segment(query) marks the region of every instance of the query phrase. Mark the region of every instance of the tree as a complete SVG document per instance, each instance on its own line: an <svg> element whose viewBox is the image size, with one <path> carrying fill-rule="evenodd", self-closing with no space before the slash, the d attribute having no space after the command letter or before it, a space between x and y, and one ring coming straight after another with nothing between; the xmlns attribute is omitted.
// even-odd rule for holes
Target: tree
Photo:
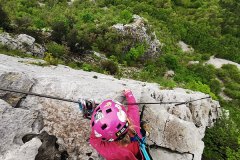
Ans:
<svg viewBox="0 0 240 160"><path fill-rule="evenodd" d="M52 36L51 34L52 40L53 40L58 43L61 44L63 40L64 41L66 39L67 31L68 31L67 27L64 22L60 21L56 22L54 22L52 26Z"/></svg>
<svg viewBox="0 0 240 160"><path fill-rule="evenodd" d="M7 14L3 9L2 5L0 3L0 27L1 27L5 30L9 30L10 28L10 20Z"/></svg>

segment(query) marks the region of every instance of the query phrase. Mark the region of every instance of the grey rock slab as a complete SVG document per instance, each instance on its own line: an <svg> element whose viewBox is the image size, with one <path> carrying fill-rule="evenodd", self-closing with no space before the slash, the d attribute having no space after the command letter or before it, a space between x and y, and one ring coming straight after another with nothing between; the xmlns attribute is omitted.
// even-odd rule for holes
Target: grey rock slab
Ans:
<svg viewBox="0 0 240 160"><path fill-rule="evenodd" d="M0 100L1 104L0 109L5 108L4 110L0 112L0 155L4 155L7 151L18 148L19 146L23 145L22 138L25 134L30 133L32 133L32 126L36 119L37 119L38 113L35 111L26 110L18 108L13 108L9 105L8 105L2 100Z"/></svg>
<svg viewBox="0 0 240 160"><path fill-rule="evenodd" d="M0 156L1 159L4 160L35 160L36 155L38 154L38 150L42 143L40 139L36 138L33 138L31 141L27 142L21 146L20 146L17 148L13 150L11 150L6 154L5 158L4 158Z"/></svg>
<svg viewBox="0 0 240 160"><path fill-rule="evenodd" d="M172 151L182 153L189 153L194 155L194 160L200 160L203 151L204 145L202 139L204 136L206 127L210 127L214 122L220 113L219 109L219 105L216 101L208 100L204 99L204 100L197 101L189 106L185 105L176 106L172 104L152 105L146 105L143 112L143 120L147 122L149 129L150 135L148 139L148 143L152 145L156 145L160 147L167 148ZM181 89L175 89L179 91L179 92L168 90L159 90L158 92L154 91L151 95L144 93L141 100L146 102L150 101L151 102L168 102L181 102L202 97L204 94L200 93L185 91ZM209 115L210 112L213 115Z"/></svg>
<svg viewBox="0 0 240 160"><path fill-rule="evenodd" d="M12 72L26 75L30 80L34 79L34 84L31 88L31 92L62 98L77 100L80 98L89 99L93 99L98 103L106 99L119 99L121 102L122 90L127 88L131 89L138 102L166 102L173 101L182 102L208 96L206 94L178 88L171 90L160 89L159 85L152 83L148 83L127 79L115 79L114 77L93 72L87 72L80 70L75 70L62 65L43 67L24 63L31 60L7 56L5 55L0 55L0 76L8 74ZM183 154L188 153L194 155L194 160L200 160L204 145L202 139L205 133L205 128L214 124L214 120L219 116L219 103L210 99L211 100L202 100L189 104L184 104L179 106L169 105L146 105L144 112L143 119L150 124L150 135L148 139L148 144L155 144L159 146L175 153ZM47 131L49 134L57 137L57 142L61 151L66 150L69 155L69 159L86 159L91 158L96 159L100 159L96 151L90 145L88 141L90 130L89 120L84 119L80 110L78 104L28 95L18 106L27 110L25 111L37 111L38 115L31 130L36 130ZM13 78L10 83L16 83ZM169 157L172 157L171 152L169 152ZM94 78L96 75L98 78Z"/></svg>
<svg viewBox="0 0 240 160"><path fill-rule="evenodd" d="M0 34L0 43L10 49L17 50L15 49L20 50L29 54L40 57L41 59L44 56L45 48L41 45L37 43L35 43L35 38L32 37L28 35L24 34L20 34L15 36L17 37L12 36L8 33L5 32Z"/></svg>
<svg viewBox="0 0 240 160"><path fill-rule="evenodd" d="M137 15L133 15L133 21L132 23L123 25L124 24L116 24L111 27L119 32L119 34L126 35L130 35L135 39L141 42L145 42L148 44L148 48L146 53L145 54L146 57L153 57L158 54L161 50L162 45L158 39L157 38L155 32L149 33L147 33L147 29L148 31L150 27L149 24L148 26L145 19Z"/></svg>
<svg viewBox="0 0 240 160"><path fill-rule="evenodd" d="M31 88L34 83L34 80L32 79L27 75L23 73L15 72L7 72L0 75L0 88L17 90L25 92L29 92ZM26 96L26 95L21 93L17 93L6 91L4 91L0 90L0 97L9 103L14 107L18 107L17 105L22 101L20 100Z"/></svg>
<svg viewBox="0 0 240 160"><path fill-rule="evenodd" d="M191 160L193 159L193 155L188 153L183 153L173 152L169 150L159 148L157 149L152 149L154 148L150 149L150 153L152 158L154 159L152 160Z"/></svg>

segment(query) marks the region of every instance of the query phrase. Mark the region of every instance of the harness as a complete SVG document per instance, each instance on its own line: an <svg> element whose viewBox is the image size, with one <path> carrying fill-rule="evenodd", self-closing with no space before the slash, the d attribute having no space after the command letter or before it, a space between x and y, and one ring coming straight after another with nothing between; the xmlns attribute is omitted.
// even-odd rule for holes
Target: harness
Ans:
<svg viewBox="0 0 240 160"><path fill-rule="evenodd" d="M131 141L138 141L140 149L145 159L146 160L151 160L149 153L147 151L145 142L146 138L146 137L145 135L142 139L138 136L137 132L134 137L131 138Z"/></svg>

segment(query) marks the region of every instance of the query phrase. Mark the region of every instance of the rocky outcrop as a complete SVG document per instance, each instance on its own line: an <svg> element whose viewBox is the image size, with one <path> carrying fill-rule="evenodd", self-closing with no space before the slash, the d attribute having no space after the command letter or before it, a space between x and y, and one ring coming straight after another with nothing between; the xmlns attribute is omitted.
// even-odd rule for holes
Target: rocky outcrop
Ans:
<svg viewBox="0 0 240 160"><path fill-rule="evenodd" d="M240 64L238 64L238 63L223 59L214 57L215 56L211 56L210 58L211 59L207 61L206 64L210 64L217 68L221 68L224 64L230 64L234 65L238 67L239 70L240 68Z"/></svg>
<svg viewBox="0 0 240 160"><path fill-rule="evenodd" d="M0 127L0 159L12 159L14 158L10 158L13 152L17 155L24 155L24 153L19 153L27 148L27 145L23 146L24 144L22 141L22 137L26 134L32 132L34 132L34 124L36 120L38 117L38 112L33 110L27 110L19 108L14 108L2 100L0 98L0 122L1 120ZM39 146L39 142L34 142L33 148L34 147ZM34 153L38 153L35 151L34 149ZM33 154L32 152L28 154Z"/></svg>
<svg viewBox="0 0 240 160"><path fill-rule="evenodd" d="M201 155L204 148L204 144L202 140L205 134L206 127L211 127L220 113L220 108L219 103L210 99L202 99L204 100L195 101L190 103L179 105L171 104L153 105L149 105L144 108L144 113L143 120L147 122L150 128L149 143L158 149L158 147L168 149L171 151L176 151L183 156L183 155L187 153L193 156L188 156L189 160L193 159L201 159ZM161 90L156 93L155 90L152 94L152 98L150 98L148 94L144 94L141 99L142 101L161 102L185 102L194 100L208 96L204 94L182 89L175 89L173 90ZM157 151L155 153L157 154L161 151ZM167 150L164 152L168 152ZM176 158L172 158L173 160Z"/></svg>
<svg viewBox="0 0 240 160"><path fill-rule="evenodd" d="M12 86L14 86L14 89L19 90L21 89L22 91L27 92L29 91L34 83L34 80L30 78L29 77L29 76L23 73L11 72L8 73L0 75L0 87L3 88L8 88ZM5 99L10 104L14 107L18 107L18 106L21 101L21 100L25 98L26 94L9 92L5 91L4 92L0 92L0 98Z"/></svg>
<svg viewBox="0 0 240 160"><path fill-rule="evenodd" d="M180 41L179 40L178 45L182 50L183 52L190 53L194 52L194 49L193 48L182 41Z"/></svg>
<svg viewBox="0 0 240 160"><path fill-rule="evenodd" d="M8 33L3 33L1 34L0 35L0 43L10 49L16 50L20 50L24 52L26 52L26 54L28 54L42 58L44 56L45 48L40 45L41 44L35 43L35 38L32 37L28 35L24 34L20 34L14 37L13 37Z"/></svg>
<svg viewBox="0 0 240 160"><path fill-rule="evenodd" d="M149 47L148 48L146 54L146 56L150 57L154 57L155 55L161 51L162 44L160 42L157 38L154 32L148 31L150 30L150 26L148 26L145 20L141 17L137 15L133 15L133 22L129 24L123 25L125 24L116 24L111 27L113 28L123 35L130 35L135 39L140 42L144 43L146 42Z"/></svg>
<svg viewBox="0 0 240 160"><path fill-rule="evenodd" d="M88 141L90 130L89 120L84 118L78 104L45 98L27 95L23 98L19 95L17 108L13 108L4 102L0 103L0 109L5 108L0 117L1 124L0 125L1 136L0 150L0 155L4 155L2 159L6 160L7 152L22 146L27 142L30 142L33 137L41 139L42 143L38 150L36 157L46 156L47 153L50 158L54 154L63 158L74 159L93 159L97 160L102 159L90 145ZM3 78L1 79L8 88L23 90L28 90L31 92L76 100L80 98L93 99L98 103L105 99L111 98L120 100L122 95L121 91L126 88L131 89L138 102L166 102L173 101L182 102L201 98L207 96L205 94L182 89L166 90L160 90L158 84L147 83L126 79L119 80L107 75L91 72L86 72L79 70L74 70L62 65L56 66L43 67L25 64L26 59L19 58L0 55L0 77L22 77L20 78ZM154 159L159 159L158 157L171 160L176 159L187 159L200 160L204 145L202 139L204 136L205 128L211 126L220 113L218 102L211 99L204 99L181 105L168 104L139 106L143 111L143 120L146 121L149 128L148 144L151 146L150 150ZM16 81L34 82L29 89L23 85L19 86ZM1 98L12 103L11 98L5 98L4 96ZM0 90L0 94L6 94L6 93ZM13 126L8 128L9 124ZM16 128L17 125L22 127ZM8 144L3 146L1 144Z"/></svg>
<svg viewBox="0 0 240 160"><path fill-rule="evenodd" d="M35 138L31 140L32 141L27 142L21 146L14 150L9 151L5 156L5 160L22 160L24 159L29 160L35 160L36 155L38 154L38 150L39 148L42 144L42 143L39 138ZM1 159L1 155L0 157Z"/></svg>

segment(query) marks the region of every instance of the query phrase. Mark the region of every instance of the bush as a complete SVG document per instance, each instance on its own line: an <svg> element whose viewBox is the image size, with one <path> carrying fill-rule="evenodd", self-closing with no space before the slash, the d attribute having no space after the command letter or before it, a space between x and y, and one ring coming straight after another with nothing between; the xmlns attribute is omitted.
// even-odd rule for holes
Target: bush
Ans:
<svg viewBox="0 0 240 160"><path fill-rule="evenodd" d="M216 95L215 94L211 92L210 87L207 85L202 83L202 82L199 81L195 82L197 81L193 81L191 82L190 82L186 84L186 88L196 91L199 91L210 95L213 99L217 99Z"/></svg>
<svg viewBox="0 0 240 160"><path fill-rule="evenodd" d="M85 13L84 15L83 13L82 19L84 23L93 22L94 20L94 19L93 15L89 13Z"/></svg>
<svg viewBox="0 0 240 160"><path fill-rule="evenodd" d="M116 75L118 73L119 69L118 64L115 62L110 60L106 60L101 62L101 67L112 75Z"/></svg>
<svg viewBox="0 0 240 160"><path fill-rule="evenodd" d="M223 114L221 118L215 123L214 127L211 128L206 130L205 136L203 140L205 144L205 146L203 154L203 159L206 160L235 160L239 159L239 155L240 143L239 144L240 134L239 130L240 126L240 111L239 104L240 106L240 101L234 101L220 101L220 106L229 112L229 116L226 116L226 114Z"/></svg>
<svg viewBox="0 0 240 160"><path fill-rule="evenodd" d="M129 52L127 52L125 56L125 60L129 63L134 62L132 61L136 61L142 56L143 56L146 50L145 47L145 45L141 44L139 45L135 46L137 47L132 47Z"/></svg>
<svg viewBox="0 0 240 160"><path fill-rule="evenodd" d="M122 10L124 11L121 11L120 16L120 21L119 19L120 23L126 24L131 22L133 18L132 19L133 15L130 11L126 10Z"/></svg>
<svg viewBox="0 0 240 160"><path fill-rule="evenodd" d="M17 29L20 33L22 31L20 30L25 30L26 29L32 25L32 19L31 18L27 16L22 16L24 17L17 17L14 22L15 22L17 26L16 31Z"/></svg>
<svg viewBox="0 0 240 160"><path fill-rule="evenodd" d="M221 92L222 85L220 81L216 79L211 79L210 81L210 85L211 91L217 95Z"/></svg>
<svg viewBox="0 0 240 160"><path fill-rule="evenodd" d="M238 90L234 90L226 88L225 90L224 88L224 93L229 97L235 99L239 99L240 101L240 91Z"/></svg>
<svg viewBox="0 0 240 160"><path fill-rule="evenodd" d="M0 27L4 28L3 29L8 31L10 28L10 20L7 13L4 11L2 6L0 3Z"/></svg>
<svg viewBox="0 0 240 160"><path fill-rule="evenodd" d="M66 37L68 31L67 27L64 22L60 21L56 22L55 21L52 25L52 31L53 29L52 33L51 38L52 36L52 40L60 44L63 42L61 41L64 41Z"/></svg>
<svg viewBox="0 0 240 160"><path fill-rule="evenodd" d="M89 72L93 70L93 67L89 64L85 63L82 65L82 69L85 71L88 71Z"/></svg>
<svg viewBox="0 0 240 160"><path fill-rule="evenodd" d="M51 53L45 52L45 55L44 60L50 65L58 65L58 59L53 57Z"/></svg>
<svg viewBox="0 0 240 160"><path fill-rule="evenodd" d="M179 66L178 62L178 58L174 55L170 54L168 54L164 55L164 57L165 63L168 69L176 70Z"/></svg>
<svg viewBox="0 0 240 160"><path fill-rule="evenodd" d="M53 56L56 57L60 58L61 57L66 53L67 53L67 50L66 50L64 45L61 45L54 42L51 42L46 45L49 53L52 53Z"/></svg>

